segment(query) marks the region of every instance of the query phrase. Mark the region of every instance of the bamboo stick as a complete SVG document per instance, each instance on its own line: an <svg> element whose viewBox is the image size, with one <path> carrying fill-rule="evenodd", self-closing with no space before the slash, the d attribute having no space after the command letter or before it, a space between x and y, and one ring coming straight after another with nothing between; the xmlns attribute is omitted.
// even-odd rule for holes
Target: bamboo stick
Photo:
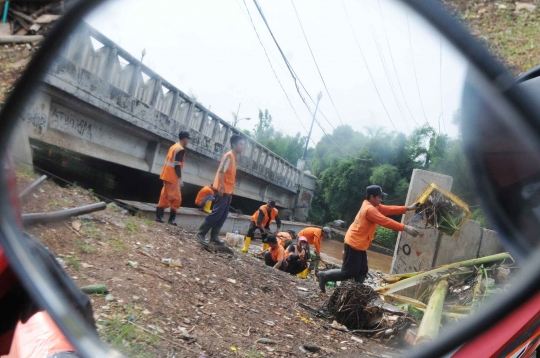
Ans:
<svg viewBox="0 0 540 358"><path fill-rule="evenodd" d="M392 293L418 284L424 277L429 276L439 277L442 274L447 274L451 275L460 274L460 272L454 273L448 273L448 270L455 268L461 268L493 263L507 259L512 257L507 253L502 253L494 255L455 263L441 266L441 267L428 271L419 274L396 283L374 289L375 292L388 293Z"/></svg>
<svg viewBox="0 0 540 358"><path fill-rule="evenodd" d="M426 309L427 305L422 302L415 299L400 295L391 293L384 296L386 296L397 301L404 303L410 304L415 307L422 309Z"/></svg>
<svg viewBox="0 0 540 358"><path fill-rule="evenodd" d="M483 296L484 289L484 285L485 286L483 281L484 275L482 268L481 267L478 271L476 278L476 283L473 290L472 305L472 310L474 311L478 306Z"/></svg>
<svg viewBox="0 0 540 358"><path fill-rule="evenodd" d="M418 334L415 340L415 345L418 345L432 341L438 334L442 315L442 310L448 287L448 282L442 279L437 285L432 295L431 296L418 330Z"/></svg>
<svg viewBox="0 0 540 358"><path fill-rule="evenodd" d="M459 313L468 313L471 311L471 307L469 306L450 305L446 305L445 308L446 309L452 312Z"/></svg>

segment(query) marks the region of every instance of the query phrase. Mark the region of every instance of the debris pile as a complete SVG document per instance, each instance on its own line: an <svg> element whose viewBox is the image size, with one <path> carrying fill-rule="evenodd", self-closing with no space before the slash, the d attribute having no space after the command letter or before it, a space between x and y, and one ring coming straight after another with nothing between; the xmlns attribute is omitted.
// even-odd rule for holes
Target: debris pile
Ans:
<svg viewBox="0 0 540 358"><path fill-rule="evenodd" d="M375 292L382 295L386 301L394 303L400 308L412 314L420 323L418 330L408 332L407 343L413 345L421 345L434 339L439 334L439 328L445 329L445 324L465 318L491 297L495 297L506 290L509 284L509 280L517 268L511 256L507 252L481 258L445 265L429 271L391 275L383 278L387 285L376 288Z"/></svg>
<svg viewBox="0 0 540 358"><path fill-rule="evenodd" d="M56 0L38 1L5 2L4 6L0 7L2 11L2 23L0 26L0 36L8 36L12 35L19 36L32 36L45 34L60 17L65 13L66 9L73 1L71 0L64 1Z"/></svg>
<svg viewBox="0 0 540 358"><path fill-rule="evenodd" d="M466 203L451 193L443 189L434 183L430 183L420 196L416 201L421 204L416 211L416 215L411 219L409 225L417 227L428 228L435 228L449 236L453 236L468 219L471 214Z"/></svg>
<svg viewBox="0 0 540 358"><path fill-rule="evenodd" d="M402 342L409 327L416 324L416 320L414 316L408 312L384 301L379 296L373 289L363 284L359 284L349 279L336 288L330 298L323 306L323 310L327 312L329 316L340 324L344 326L352 333L360 333L370 337L380 338L387 344L393 344Z"/></svg>

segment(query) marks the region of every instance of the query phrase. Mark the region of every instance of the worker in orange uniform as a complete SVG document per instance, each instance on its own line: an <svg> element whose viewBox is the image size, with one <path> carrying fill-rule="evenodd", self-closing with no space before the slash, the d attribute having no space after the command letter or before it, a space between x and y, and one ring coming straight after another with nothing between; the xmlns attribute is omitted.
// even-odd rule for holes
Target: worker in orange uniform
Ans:
<svg viewBox="0 0 540 358"><path fill-rule="evenodd" d="M316 256L320 259L321 248L322 240L325 239L331 239L332 232L329 227L318 228L314 227L308 227L298 232L298 237L304 236L307 240L309 244L315 246L315 252Z"/></svg>
<svg viewBox="0 0 540 358"><path fill-rule="evenodd" d="M265 251L269 246L266 240L267 236L270 232L269 227L272 221L276 221L277 229L273 234L277 234L281 228L281 221L278 210L275 207L276 203L274 200L270 199L267 204L263 205L253 214L247 234L244 243L244 247L240 250L243 252L248 252L251 240L253 237L256 230L260 230L263 241L263 245L262 250Z"/></svg>
<svg viewBox="0 0 540 358"><path fill-rule="evenodd" d="M180 206L182 201L181 192L180 190L183 185L181 170L183 169L185 157L185 149L187 146L190 138L190 133L186 131L181 131L179 134L179 141L172 145L169 150L163 166L160 178L163 182L163 186L158 204L156 210L156 221L162 223L164 222L163 217L165 208L171 207L168 223L172 225L177 226L175 221L176 213Z"/></svg>
<svg viewBox="0 0 540 358"><path fill-rule="evenodd" d="M201 208L201 210L207 213L211 213L211 206L214 199L214 189L210 186L204 186L198 193L196 197L195 202L196 205Z"/></svg>
<svg viewBox="0 0 540 358"><path fill-rule="evenodd" d="M275 234L271 234L266 237L266 241L270 248L265 254L264 258L266 266L271 266L275 269L282 271L286 271L287 265L285 258L285 251L283 247L277 243L277 239Z"/></svg>
<svg viewBox="0 0 540 358"><path fill-rule="evenodd" d="M228 215L230 205L236 182L236 175L238 158L242 153L244 149L244 139L240 134L235 134L230 138L231 150L223 155L214 180L213 186L217 191L212 210L200 227L197 234L199 241L204 247L208 247L209 243L206 239L206 235L211 229L210 240L211 242L222 245L223 241L219 239L218 235Z"/></svg>
<svg viewBox="0 0 540 358"><path fill-rule="evenodd" d="M288 230L283 232L279 232L275 235L278 241L278 245L279 244L286 249L291 245L292 245L294 241L296 238L295 231L293 230Z"/></svg>
<svg viewBox="0 0 540 358"><path fill-rule="evenodd" d="M386 215L393 215L404 214L408 211L417 209L419 202L409 206L386 206L381 204L383 196L388 195L382 191L381 186L373 185L366 187L366 197L354 221L349 228L345 236L344 243L344 254L342 268L329 270L319 273L319 286L322 292L326 292L325 287L327 282L331 282L341 281L352 278L359 283L363 283L368 272L367 254L366 251L370 246L373 239L378 224L389 229L397 231L404 231L414 237L418 236L418 231L413 227L399 223L385 216Z"/></svg>
<svg viewBox="0 0 540 358"><path fill-rule="evenodd" d="M287 266L286 271L292 275L296 275L300 273L310 266L311 257L310 252L309 246L306 237L300 236L297 244L290 245L285 251L286 259Z"/></svg>

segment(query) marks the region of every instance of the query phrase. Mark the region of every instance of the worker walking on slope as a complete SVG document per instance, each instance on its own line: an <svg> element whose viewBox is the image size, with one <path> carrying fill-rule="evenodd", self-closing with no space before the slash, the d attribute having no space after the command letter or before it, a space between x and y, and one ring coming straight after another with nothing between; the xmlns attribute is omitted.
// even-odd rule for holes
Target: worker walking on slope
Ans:
<svg viewBox="0 0 540 358"><path fill-rule="evenodd" d="M207 213L211 213L211 206L214 199L214 189L210 186L204 186L198 193L195 200L195 204L199 207L201 208L201 210Z"/></svg>
<svg viewBox="0 0 540 358"><path fill-rule="evenodd" d="M185 157L185 148L187 147L190 137L190 133L186 131L181 131L179 134L179 141L172 145L169 150L163 166L160 178L163 182L163 186L158 204L156 210L156 221L162 223L164 222L163 217L165 208L171 207L168 223L177 227L175 220L176 216L176 212L180 207L182 200L180 188L183 186L183 183L181 171L183 170Z"/></svg>
<svg viewBox="0 0 540 358"><path fill-rule="evenodd" d="M235 134L230 138L231 150L223 155L213 183L213 188L217 189L217 193L211 213L206 217L197 234L199 241L203 246L208 247L209 243L206 239L206 235L211 229L210 241L219 244L223 244L218 235L228 215L230 205L236 181L237 162L244 149L244 139L240 134Z"/></svg>
<svg viewBox="0 0 540 358"><path fill-rule="evenodd" d="M253 237L256 230L259 230L261 233L263 241L263 252L270 246L266 242L267 235L272 232L270 232L269 228L272 221L276 221L277 229L274 234L278 233L281 228L281 221L278 210L275 208L276 202L273 200L269 200L267 204L261 206L253 215L251 220L249 229L244 242L244 247L240 250L243 252L248 252L251 240Z"/></svg>
<svg viewBox="0 0 540 358"><path fill-rule="evenodd" d="M367 251L373 241L375 232L378 225L397 231L405 231L410 235L414 237L418 236L418 232L415 228L397 222L385 216L403 214L410 210L414 210L418 207L418 203L408 206L386 206L381 204L383 196L388 195L382 191L380 186L374 185L366 187L366 197L354 221L349 228L345 236L344 243L344 254L342 268L329 270L319 273L319 286L322 292L326 292L325 287L327 282L331 282L341 281L352 278L359 283L363 283L368 272Z"/></svg>
<svg viewBox="0 0 540 358"><path fill-rule="evenodd" d="M331 229L328 227L319 228L313 227L308 227L298 232L298 237L304 236L309 244L315 246L315 252L316 256L320 259L321 247L323 239L331 239L331 234L332 236Z"/></svg>

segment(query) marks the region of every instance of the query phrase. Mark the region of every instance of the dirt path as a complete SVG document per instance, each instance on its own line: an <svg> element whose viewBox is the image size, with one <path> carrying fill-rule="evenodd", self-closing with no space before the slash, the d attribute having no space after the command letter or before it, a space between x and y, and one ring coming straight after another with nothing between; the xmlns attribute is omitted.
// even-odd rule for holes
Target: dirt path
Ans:
<svg viewBox="0 0 540 358"><path fill-rule="evenodd" d="M106 210L77 218L81 225L79 232L71 221L53 225L32 227L27 230L61 258L68 272L79 286L101 283L108 285L111 297L92 295L92 302L100 334L103 339L129 356L140 357L205 356L209 357L226 356L260 357L265 356L304 356L298 346L309 343L320 347L322 351L312 356L354 356L379 357L401 355L397 351L364 337L362 344L355 342L349 334L328 328L329 323L312 315L297 304L301 302L318 309L329 295L319 295L317 285L311 280L305 280L270 269L251 256L236 252L232 255L213 254L201 249L191 232L128 215L126 211L111 204ZM61 188L48 181L23 208L23 212L52 211L91 203L96 199L80 188ZM179 259L182 267L169 267L161 264L161 258ZM19 180L22 188L33 179L31 174L19 174ZM256 343L261 338L270 339L278 344ZM136 262L137 268L128 265L128 261Z"/></svg>

